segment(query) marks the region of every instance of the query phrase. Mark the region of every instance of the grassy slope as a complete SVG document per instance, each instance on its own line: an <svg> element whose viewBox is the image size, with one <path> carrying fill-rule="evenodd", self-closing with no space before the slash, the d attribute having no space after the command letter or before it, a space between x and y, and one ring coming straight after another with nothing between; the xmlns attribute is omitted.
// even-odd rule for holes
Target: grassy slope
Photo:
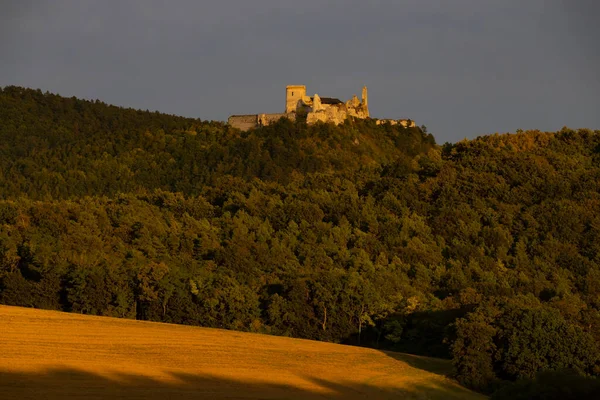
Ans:
<svg viewBox="0 0 600 400"><path fill-rule="evenodd" d="M474 399L483 397L463 388L442 375L449 367L447 361L320 342L222 330L81 315L6 306L0 306L0 398L44 399L159 398L260 399L365 398Z"/></svg>

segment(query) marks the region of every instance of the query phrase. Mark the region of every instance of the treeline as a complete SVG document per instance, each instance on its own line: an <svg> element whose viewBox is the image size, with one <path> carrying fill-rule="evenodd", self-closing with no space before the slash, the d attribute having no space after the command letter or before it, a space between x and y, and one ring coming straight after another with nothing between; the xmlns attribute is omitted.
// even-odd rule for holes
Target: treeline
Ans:
<svg viewBox="0 0 600 400"><path fill-rule="evenodd" d="M497 391L497 399L519 391L531 393L550 378L543 371L569 370L583 377L579 387L594 391L600 370L600 131L564 129L557 133L532 132L488 136L441 147L419 129L375 125L368 121L351 121L339 127L286 122L244 133L213 123L123 109L16 88L4 88L0 100L13 105L13 113L3 107L0 152L0 303L260 332L386 348L453 359L459 381L480 391ZM80 118L95 123L75 133L72 122ZM503 382L519 380L518 387L505 387ZM46 174L61 176L50 184ZM160 131L162 140L150 140Z"/></svg>

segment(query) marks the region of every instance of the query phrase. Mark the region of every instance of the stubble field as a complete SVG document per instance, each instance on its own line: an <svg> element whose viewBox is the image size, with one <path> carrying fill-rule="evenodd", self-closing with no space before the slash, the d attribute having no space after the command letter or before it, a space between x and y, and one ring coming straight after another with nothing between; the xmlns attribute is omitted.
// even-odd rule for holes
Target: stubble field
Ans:
<svg viewBox="0 0 600 400"><path fill-rule="evenodd" d="M444 375L451 368L447 361L390 352L304 340L222 330L73 314L16 307L0 306L0 399L99 399L110 398L151 399L186 398L219 399L477 399L484 397L464 389Z"/></svg>

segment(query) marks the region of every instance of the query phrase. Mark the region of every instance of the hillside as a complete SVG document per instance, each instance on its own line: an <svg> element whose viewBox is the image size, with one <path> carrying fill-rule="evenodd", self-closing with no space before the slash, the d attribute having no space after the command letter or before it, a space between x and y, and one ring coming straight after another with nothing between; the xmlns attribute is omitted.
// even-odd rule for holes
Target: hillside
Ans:
<svg viewBox="0 0 600 400"><path fill-rule="evenodd" d="M434 146L434 139L416 128L404 129L395 127L377 128L374 122L358 121L337 127L321 124L314 126L284 120L269 127L242 133L221 123L116 107L96 101L92 102L16 87L0 88L0 178L5 182L0 188L0 198L12 198L22 195L38 199L71 198L86 195L112 195L144 189L158 189L181 192L187 195L199 195L205 185L212 183L222 176L235 176L247 180L258 178L281 183L291 182L295 173L322 172L350 175L363 168L374 168L402 156L410 158Z"/></svg>
<svg viewBox="0 0 600 400"><path fill-rule="evenodd" d="M587 378L600 374L600 131L563 129L558 132L531 131L487 136L437 147L432 136L418 129L375 125L372 121L352 121L340 126L285 121L243 133L218 123L113 107L10 86L0 94L0 303L96 315L229 329L363 346L452 359L455 376L467 386L490 393L507 381L535 379L537 372L568 369Z"/></svg>
<svg viewBox="0 0 600 400"><path fill-rule="evenodd" d="M449 369L449 363L435 359L311 341L229 331L72 314L13 307L0 306L0 397L19 399L79 399L133 398L156 399L172 398L249 399L369 399L477 399L483 397L462 388L440 374Z"/></svg>

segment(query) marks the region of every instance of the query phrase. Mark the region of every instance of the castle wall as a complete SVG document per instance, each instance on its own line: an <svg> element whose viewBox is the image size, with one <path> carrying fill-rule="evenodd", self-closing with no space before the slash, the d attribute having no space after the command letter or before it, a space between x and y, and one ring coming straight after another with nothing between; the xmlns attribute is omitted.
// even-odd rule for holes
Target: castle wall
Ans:
<svg viewBox="0 0 600 400"><path fill-rule="evenodd" d="M318 121L325 122L331 122L337 125L342 123L349 117L353 117L361 119L369 118L369 114L368 110L364 104L359 102L357 98L354 98L346 103L329 105L330 104L322 104L317 102L318 106L317 108L313 102L313 110L307 114L307 123L311 124ZM317 94L314 98L318 99Z"/></svg>
<svg viewBox="0 0 600 400"><path fill-rule="evenodd" d="M307 123L310 124L315 123L319 121L324 122L332 122L336 125L342 123L347 117L347 110L345 104L335 105L329 105L321 104L318 109L307 114Z"/></svg>
<svg viewBox="0 0 600 400"><path fill-rule="evenodd" d="M408 119L401 119L397 120L389 119L378 119L380 120L376 120L376 124L379 125L388 123L391 125L401 125L404 127L416 127L416 125L415 121Z"/></svg>
<svg viewBox="0 0 600 400"><path fill-rule="evenodd" d="M241 130L244 131L262 126L266 126L276 122L283 117L295 120L295 114L277 113L271 114L262 114L240 115L236 115L228 117L228 125Z"/></svg>
<svg viewBox="0 0 600 400"><path fill-rule="evenodd" d="M271 114L259 114L259 124L263 126L266 126L276 122L280 119L284 117L294 120L295 118L295 114L279 113L275 113Z"/></svg>
<svg viewBox="0 0 600 400"><path fill-rule="evenodd" d="M252 115L233 115L228 118L228 125L241 130L244 131L257 127L258 123L258 117L257 113Z"/></svg>

